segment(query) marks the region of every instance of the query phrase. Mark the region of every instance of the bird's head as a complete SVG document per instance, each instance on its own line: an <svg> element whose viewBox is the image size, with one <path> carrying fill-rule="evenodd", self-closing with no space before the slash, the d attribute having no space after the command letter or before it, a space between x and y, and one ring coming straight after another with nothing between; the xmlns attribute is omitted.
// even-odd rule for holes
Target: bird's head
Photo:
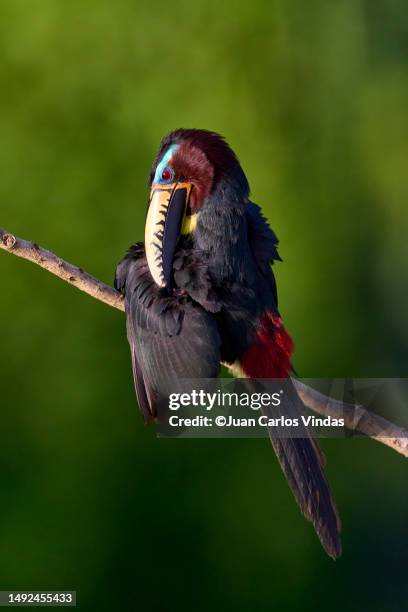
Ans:
<svg viewBox="0 0 408 612"><path fill-rule="evenodd" d="M180 234L194 234L200 213L216 190L224 184L229 186L241 200L246 200L249 192L248 182L236 156L224 139L216 133L204 130L188 129L177 129L164 138L161 143L150 174L149 185L151 190L145 228L145 246L148 265L153 278L158 286L170 288L172 280L172 268L174 254Z"/></svg>

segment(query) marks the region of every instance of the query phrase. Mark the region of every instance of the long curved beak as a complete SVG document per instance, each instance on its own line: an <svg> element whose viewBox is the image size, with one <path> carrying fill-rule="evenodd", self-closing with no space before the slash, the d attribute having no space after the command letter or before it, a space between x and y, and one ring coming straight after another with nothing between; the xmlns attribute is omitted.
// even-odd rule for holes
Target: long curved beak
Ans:
<svg viewBox="0 0 408 612"><path fill-rule="evenodd" d="M156 284L160 287L171 289L173 272L173 258L186 213L191 190L191 183L174 183L165 185L155 184L151 189L149 205L145 227L145 251L150 272Z"/></svg>

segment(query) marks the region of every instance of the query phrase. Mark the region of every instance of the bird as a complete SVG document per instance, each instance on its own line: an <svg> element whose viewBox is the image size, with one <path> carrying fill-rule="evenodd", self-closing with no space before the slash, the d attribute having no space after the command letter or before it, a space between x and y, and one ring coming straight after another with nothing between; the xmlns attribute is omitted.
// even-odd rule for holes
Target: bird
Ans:
<svg viewBox="0 0 408 612"><path fill-rule="evenodd" d="M116 268L115 288L125 296L126 324L137 400L146 424L156 419L160 401L178 378L218 378L222 364L228 367L235 377L248 379L290 379L293 373L292 361L294 344L284 325L278 306L277 288L272 266L281 259L278 253L278 239L258 205L251 201L249 183L237 156L224 138L216 132L200 129L180 129L174 130L162 139L149 176L150 195L147 206L144 241L132 245ZM325 458L317 442L305 429L303 437L281 438L269 432L273 448L292 492L305 517L311 521L324 549L334 560L341 555L341 524L335 501L324 472ZM300 414L302 406L299 398L292 392L291 412Z"/></svg>

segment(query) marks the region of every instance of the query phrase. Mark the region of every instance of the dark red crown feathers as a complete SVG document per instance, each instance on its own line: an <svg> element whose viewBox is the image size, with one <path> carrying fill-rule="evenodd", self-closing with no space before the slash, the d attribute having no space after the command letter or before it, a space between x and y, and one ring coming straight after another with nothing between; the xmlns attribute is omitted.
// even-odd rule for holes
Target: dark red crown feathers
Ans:
<svg viewBox="0 0 408 612"><path fill-rule="evenodd" d="M211 180L213 186L217 184L219 180L226 177L234 180L237 186L246 198L249 192L249 187L248 182L237 157L228 144L222 136L212 131L196 129L179 129L171 132L161 141L159 150L154 161L149 180L151 185L157 166L166 150L173 144L186 144L185 149L189 148L192 154L194 149L198 149L204 154L212 168L212 176L210 177L207 170L207 178ZM191 155L191 162L197 170L197 164L201 163L204 167L203 159L200 160L196 152L195 155Z"/></svg>

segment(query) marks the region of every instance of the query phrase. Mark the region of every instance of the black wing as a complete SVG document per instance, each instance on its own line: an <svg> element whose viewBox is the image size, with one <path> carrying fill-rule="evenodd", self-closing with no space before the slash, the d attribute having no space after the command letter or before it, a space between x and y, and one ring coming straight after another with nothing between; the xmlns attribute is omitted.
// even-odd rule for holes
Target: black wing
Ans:
<svg viewBox="0 0 408 612"><path fill-rule="evenodd" d="M133 371L136 391L140 407L146 422L157 416L157 405L159 401L177 390L181 378L210 378L218 376L220 364L220 340L214 316L186 295L176 296L168 296L155 285L148 268L143 245L139 244L131 248L127 255L117 268L115 283L116 288L125 294L125 304L127 320L127 333L131 351Z"/></svg>
<svg viewBox="0 0 408 612"><path fill-rule="evenodd" d="M278 298L275 278L270 265L277 260L282 261L277 251L278 239L276 235L270 227L259 206L251 202L249 202L246 208L247 231L249 246L263 282L268 292L272 292L273 301L276 310L278 303ZM265 291L262 292L265 297Z"/></svg>

